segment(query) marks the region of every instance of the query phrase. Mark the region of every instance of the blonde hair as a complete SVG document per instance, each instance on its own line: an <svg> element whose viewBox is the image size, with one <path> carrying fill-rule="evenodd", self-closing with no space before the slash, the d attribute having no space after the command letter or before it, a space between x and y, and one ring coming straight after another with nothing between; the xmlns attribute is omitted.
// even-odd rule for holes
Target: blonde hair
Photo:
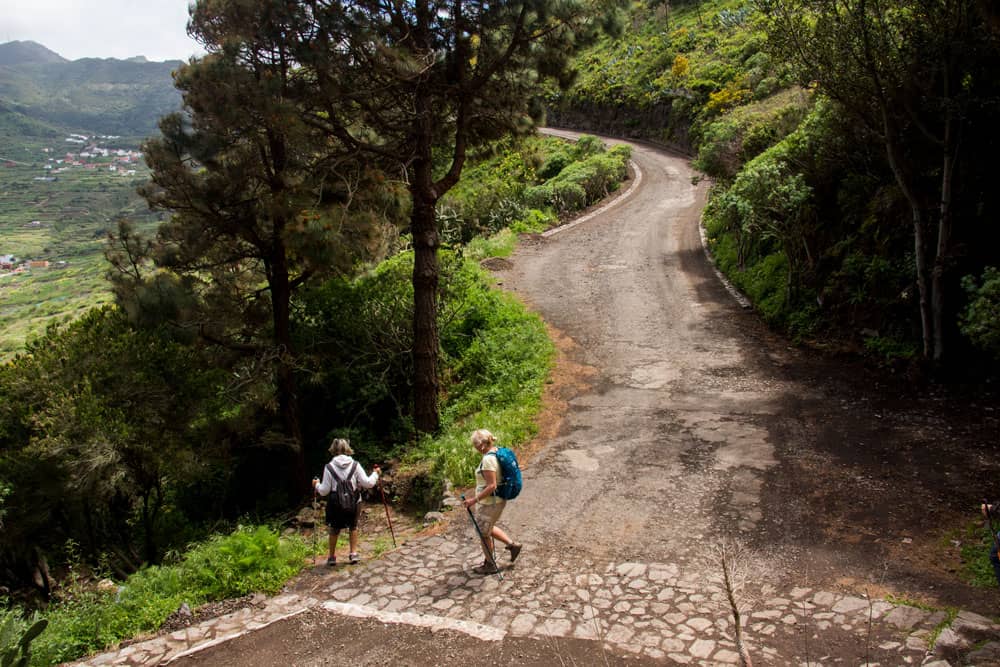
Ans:
<svg viewBox="0 0 1000 667"><path fill-rule="evenodd" d="M329 447L329 453L334 456L341 455L346 455L350 456L354 454L353 449L351 448L349 440L341 438L334 438Z"/></svg>
<svg viewBox="0 0 1000 667"><path fill-rule="evenodd" d="M495 437L489 430L483 429L479 429L474 431L471 437L472 446L477 447L485 442L491 445L496 441Z"/></svg>

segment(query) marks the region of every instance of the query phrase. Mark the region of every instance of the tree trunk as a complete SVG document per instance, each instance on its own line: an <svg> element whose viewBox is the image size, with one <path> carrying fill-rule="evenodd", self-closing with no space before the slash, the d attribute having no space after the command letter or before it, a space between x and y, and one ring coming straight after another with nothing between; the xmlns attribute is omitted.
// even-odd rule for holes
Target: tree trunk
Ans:
<svg viewBox="0 0 1000 667"><path fill-rule="evenodd" d="M281 237L284 225L281 221L274 221L274 245L269 279L272 302L274 341L278 357L275 375L279 407L285 433L292 451L291 464L288 481L290 498L297 501L308 493L308 482L299 416L296 381L294 375L294 355L290 329L290 298L291 294L286 251Z"/></svg>
<svg viewBox="0 0 1000 667"><path fill-rule="evenodd" d="M437 301L439 278L439 270L437 253L439 242L436 221L433 191L427 191L419 186L419 175L411 189L413 200L413 210L411 222L414 250L413 285L414 293L413 336L414 390L414 426L421 433L435 433L439 427L439 419L437 399L439 388L437 372L439 337L437 325ZM426 169L429 178L430 166L428 162Z"/></svg>
<svg viewBox="0 0 1000 667"><path fill-rule="evenodd" d="M414 293L413 336L414 392L414 426L419 433L436 433L439 428L438 398L439 384L437 369L439 338L437 323L437 304L439 280L438 250L439 242L435 208L439 195L436 190L433 178L432 144L434 133L432 101L427 93L418 86L414 102L416 115L413 128L416 150L410 189L412 200L411 230L414 249L414 263L412 280ZM417 3L418 25L416 32L416 43L425 47L431 43L425 27L430 23L429 5L422 1Z"/></svg>
<svg viewBox="0 0 1000 667"><path fill-rule="evenodd" d="M925 238L925 226L921 204L910 184L899 158L894 125L889 119L888 112L884 107L881 109L887 156L888 161L897 183L911 207L914 241L916 281L918 286L919 312L921 322L923 357L928 360L931 356L934 334L933 320L930 307L932 286L928 284L927 245Z"/></svg>
<svg viewBox="0 0 1000 667"><path fill-rule="evenodd" d="M941 193L937 243L932 274L932 312L934 332L932 357L935 362L942 362L945 351L945 323L946 301L945 279L947 270L953 222L952 217L953 173L955 160L954 135L954 115L950 107L946 112L944 128ZM944 98L948 99L947 81Z"/></svg>

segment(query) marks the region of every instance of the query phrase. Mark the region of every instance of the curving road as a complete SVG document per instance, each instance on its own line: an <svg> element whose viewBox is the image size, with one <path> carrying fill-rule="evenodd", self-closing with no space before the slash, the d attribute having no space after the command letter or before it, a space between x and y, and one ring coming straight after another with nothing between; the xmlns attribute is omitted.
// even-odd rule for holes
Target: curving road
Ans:
<svg viewBox="0 0 1000 667"><path fill-rule="evenodd" d="M915 566L908 559L939 538L898 519L919 504L928 526L955 518L932 509L942 479L958 474L970 452L951 448L996 429L996 421L950 439L941 436L949 427L917 400L907 399L914 412L884 398L881 384L845 379L843 372L796 351L769 333L727 293L703 254L697 225L708 187L694 184L687 159L654 148L634 145L635 178L629 192L593 215L523 243L498 277L559 331L564 358L557 369L552 400L566 405L525 471L525 491L507 510L502 521L526 546L502 581L470 574L481 557L463 511L453 512L443 533L411 542L375 561L333 573L313 571L290 593L237 621L224 619L176 634L174 648L150 644L100 664L154 664L188 651L178 665L472 664L620 664L623 655L651 664L738 664L739 658L716 546L736 538L748 548L735 565L747 574L739 594L749 649L756 665L849 663L918 664L931 661L927 641L952 619L948 614L879 599L886 590L933 589L986 611L993 599L944 585L955 577ZM963 612L953 624L955 638L975 626L977 638L954 651L986 651L1000 630L983 617ZM932 441L939 457L931 467L920 457ZM330 653L329 636L342 639Z"/></svg>
<svg viewBox="0 0 1000 667"><path fill-rule="evenodd" d="M694 174L684 159L637 145L632 150L642 181L636 190L595 219L520 249L504 282L580 346L579 360L597 371L590 381L594 389L573 400L561 432L532 468L535 473L526 503L517 503L509 519L524 534L542 533L546 544L602 558L665 561L693 566L724 533L754 533L762 517L761 496L765 474L777 464L768 429L760 425L760 417L773 415L777 396L753 372L756 348L733 324L746 316L719 283L703 254L697 224L707 187L691 184ZM544 515L535 514L531 506L546 506Z"/></svg>

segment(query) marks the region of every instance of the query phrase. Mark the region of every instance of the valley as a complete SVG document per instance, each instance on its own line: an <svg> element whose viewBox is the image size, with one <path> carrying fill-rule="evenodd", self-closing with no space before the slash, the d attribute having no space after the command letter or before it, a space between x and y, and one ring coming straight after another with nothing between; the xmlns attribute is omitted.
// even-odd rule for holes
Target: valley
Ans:
<svg viewBox="0 0 1000 667"><path fill-rule="evenodd" d="M149 176L142 159L139 138L70 133L50 137L9 138L0 148L0 358L9 358L21 351L26 341L43 333L50 324L70 320L90 307L111 299L104 276L106 264L103 254L107 238L119 219L129 219L140 229L151 229L158 220L135 191Z"/></svg>

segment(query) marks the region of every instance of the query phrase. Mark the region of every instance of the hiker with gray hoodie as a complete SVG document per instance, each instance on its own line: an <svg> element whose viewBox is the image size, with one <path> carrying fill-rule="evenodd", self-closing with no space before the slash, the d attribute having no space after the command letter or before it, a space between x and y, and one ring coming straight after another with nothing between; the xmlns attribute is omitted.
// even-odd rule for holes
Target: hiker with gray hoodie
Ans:
<svg viewBox="0 0 1000 667"><path fill-rule="evenodd" d="M317 477L312 480L313 489L322 496L330 496L327 502L325 518L329 537L329 556L326 564L331 567L336 565L336 544L342 529L349 529L349 564L355 564L361 561L358 551L358 530L357 526L361 505L361 489L369 489L375 485L379 477L380 469L375 465L371 475L367 475L359 463L352 458L354 453L347 439L335 438L328 449L333 458L324 468L322 483Z"/></svg>

